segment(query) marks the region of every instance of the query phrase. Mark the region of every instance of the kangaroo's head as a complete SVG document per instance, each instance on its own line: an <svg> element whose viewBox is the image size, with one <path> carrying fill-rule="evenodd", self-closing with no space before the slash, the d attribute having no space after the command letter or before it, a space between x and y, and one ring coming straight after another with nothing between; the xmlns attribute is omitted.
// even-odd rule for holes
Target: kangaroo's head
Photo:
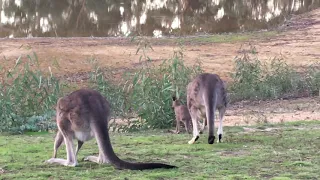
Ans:
<svg viewBox="0 0 320 180"><path fill-rule="evenodd" d="M172 106L173 108L179 106L180 104L179 98L178 100L175 96L172 96Z"/></svg>

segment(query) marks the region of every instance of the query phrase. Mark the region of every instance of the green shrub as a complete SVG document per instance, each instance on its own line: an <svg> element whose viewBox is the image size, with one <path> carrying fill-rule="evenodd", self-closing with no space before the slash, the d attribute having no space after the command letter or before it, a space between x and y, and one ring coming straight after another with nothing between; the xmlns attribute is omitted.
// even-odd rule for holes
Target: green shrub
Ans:
<svg viewBox="0 0 320 180"><path fill-rule="evenodd" d="M306 82L308 89L310 89L312 93L312 95L316 95L320 96L320 63L316 63L308 67L306 75Z"/></svg>
<svg viewBox="0 0 320 180"><path fill-rule="evenodd" d="M101 68L98 63L93 63L93 69L90 74L90 81L89 81L91 88L92 88L98 91L103 95L104 95L111 105L112 112L112 116L113 120L118 119L124 120L130 117L130 111L129 106L127 102L128 97L125 90L125 82L123 81L118 81L120 82L113 81L113 74L112 70L108 69L101 69ZM116 123L110 123L110 124L109 128L113 128L111 130L115 131L117 129L125 129L125 131L128 131L128 128L129 124L126 124L125 126L114 124ZM134 127L130 128L133 129ZM131 121L128 122L130 123Z"/></svg>
<svg viewBox="0 0 320 180"><path fill-rule="evenodd" d="M191 67L187 67L184 63L180 54L180 56L176 53L172 58L164 61L161 65L157 66L149 65L147 61L142 68L137 69L132 72L128 72L123 75L123 79L119 82L115 82L110 79L112 71L105 70L101 70L98 65L94 65L94 70L91 74L91 84L94 89L98 90L108 98L112 105L113 115L117 118L129 119L136 116L140 117L134 121L127 121L129 130L144 128L166 128L172 126L172 122L174 118L173 111L171 106L172 102L172 96L175 95L180 98L185 104L186 100L186 87L191 78L202 71L199 63Z"/></svg>
<svg viewBox="0 0 320 180"><path fill-rule="evenodd" d="M173 111L171 106L172 102L172 96L174 95L180 98L182 102L186 102L186 87L192 77L202 72L200 64L196 64L192 67L189 67L184 64L182 57L176 53L171 59L166 60L159 66L146 66L142 68L137 72L132 75L132 85L129 85L130 93L129 95L130 99L129 103L138 116L145 120L148 127L155 128L167 128L172 126L172 122L174 118Z"/></svg>
<svg viewBox="0 0 320 180"><path fill-rule="evenodd" d="M61 84L57 78L52 75L51 70L49 75L45 75L42 71L38 70L39 66L36 54L32 57L27 55L27 62L23 63L21 57L18 58L14 67L9 70L2 69L3 79L0 85L0 132L7 131L16 133L17 132L21 132L29 130L36 131L43 130L47 130L53 126L54 124L51 117L54 112L54 108L53 107L61 93ZM35 70L31 69L33 66Z"/></svg>
<svg viewBox="0 0 320 180"><path fill-rule="evenodd" d="M106 70L102 70L100 66L97 64L95 64L93 69L90 74L90 83L92 88L97 90L98 91L106 97L110 103L113 109L113 115L116 116L123 116L126 114L125 99L124 89L122 85L121 86L122 82L117 83L117 82L112 81L112 71L108 69Z"/></svg>
<svg viewBox="0 0 320 180"><path fill-rule="evenodd" d="M296 71L293 67L288 65L283 59L274 58L270 64L263 63L255 56L251 56L248 54L244 54L241 56L235 58L235 68L232 74L233 81L229 87L229 91L231 94L231 101L246 100L252 100L269 99L284 98L306 96L314 94L313 92L319 91L319 87L320 75L319 66L313 65L309 68L301 71Z"/></svg>

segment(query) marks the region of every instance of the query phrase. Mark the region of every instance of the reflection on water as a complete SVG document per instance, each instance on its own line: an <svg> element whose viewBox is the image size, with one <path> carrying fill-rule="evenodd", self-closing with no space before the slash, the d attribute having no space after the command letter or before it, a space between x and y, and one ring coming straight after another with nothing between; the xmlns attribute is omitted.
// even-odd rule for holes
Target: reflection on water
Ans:
<svg viewBox="0 0 320 180"><path fill-rule="evenodd" d="M39 37L43 36L52 37L68 37L91 36L99 37L106 36L119 36L131 34L136 34L152 36L175 35L187 35L199 33L213 33L263 29L276 25L282 21L287 15L295 13L302 13L320 7L320 0L225 0L120 0L0 0L0 37Z"/></svg>

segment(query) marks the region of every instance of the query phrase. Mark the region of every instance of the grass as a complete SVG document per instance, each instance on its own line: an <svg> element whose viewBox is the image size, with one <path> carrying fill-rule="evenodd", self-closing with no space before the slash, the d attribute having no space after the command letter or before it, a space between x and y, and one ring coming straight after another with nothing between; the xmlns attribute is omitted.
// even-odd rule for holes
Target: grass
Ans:
<svg viewBox="0 0 320 180"><path fill-rule="evenodd" d="M158 131L152 131L120 134L112 133L111 138L113 146L117 154L123 159L131 161L156 161L165 162L178 166L178 169L166 170L162 169L142 171L116 170L110 165L100 165L80 160L85 156L97 153L97 146L94 140L85 143L78 156L79 166L74 168L55 165L48 165L43 162L51 157L53 146L53 134L45 133L28 133L24 135L6 136L1 134L0 139L0 179L79 179L120 179L319 179L320 165L319 149L320 141L319 121L298 122L273 125L264 124L265 127L278 127L271 131L244 132L242 127L225 127L224 143L211 145L207 144L207 134L201 136L198 143L193 145L188 145L187 141L192 137L186 134L175 135ZM58 157L65 157L65 150L63 145L58 153ZM261 129L261 127L249 127Z"/></svg>
<svg viewBox="0 0 320 180"><path fill-rule="evenodd" d="M156 39L148 38L148 42L164 44L162 43L172 43L177 44L175 43L183 44L181 45L192 43L192 44L199 43L230 43L243 42L255 40L263 40L271 38L276 36L280 34L279 32L274 30L269 30L271 31L262 31L235 33L224 33L211 35L197 36L196 37L192 36L180 36L182 37L177 36L177 38L162 38Z"/></svg>
<svg viewBox="0 0 320 180"><path fill-rule="evenodd" d="M251 40L256 39L265 38L269 38L278 35L278 32L274 31L267 31L263 32L253 32L239 33L235 33L229 34L231 33L218 34L206 36L193 37L187 38L179 39L179 42L184 43L190 42L195 43L223 43L242 42Z"/></svg>

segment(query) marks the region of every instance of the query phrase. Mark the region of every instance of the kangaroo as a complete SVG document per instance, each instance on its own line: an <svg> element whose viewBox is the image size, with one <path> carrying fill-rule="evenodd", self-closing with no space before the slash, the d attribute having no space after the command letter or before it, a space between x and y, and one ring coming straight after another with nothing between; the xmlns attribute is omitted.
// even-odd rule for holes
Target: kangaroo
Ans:
<svg viewBox="0 0 320 180"><path fill-rule="evenodd" d="M184 123L185 128L187 133L189 134L190 132L191 118L188 109L185 105L181 105L180 101L174 96L172 97L173 103L172 101L172 106L174 109L176 120L176 128L175 133L179 134L180 132L180 122Z"/></svg>
<svg viewBox="0 0 320 180"><path fill-rule="evenodd" d="M118 169L122 169L139 170L161 168L177 168L175 166L159 163L132 163L121 160L114 152L110 140L108 129L108 121L110 117L110 111L111 111L109 102L97 91L89 89L79 89L64 97L58 99L56 107L56 121L59 131L62 135L66 145L67 159L53 158L46 161L47 163L52 164L54 163L66 166L70 166L74 167L78 165L77 160L73 145L73 140L74 138L82 142L88 141L93 138L95 138L97 142L99 150L99 156L89 156L85 158L86 161L90 161L101 164L109 163ZM59 144L59 136L55 140L55 145Z"/></svg>
<svg viewBox="0 0 320 180"><path fill-rule="evenodd" d="M218 109L220 122L217 134L218 134L218 142L222 141L223 128L222 123L227 106L227 94L225 86L223 82L217 74L203 73L196 77L188 84L187 89L187 105L191 116L193 128L193 138L187 143L191 144L195 143L199 137L199 131L197 125L198 119L205 115L206 115L203 125L202 130L205 128L206 124L208 124L209 130L208 144L213 144L215 139L214 132L214 126L215 110Z"/></svg>

